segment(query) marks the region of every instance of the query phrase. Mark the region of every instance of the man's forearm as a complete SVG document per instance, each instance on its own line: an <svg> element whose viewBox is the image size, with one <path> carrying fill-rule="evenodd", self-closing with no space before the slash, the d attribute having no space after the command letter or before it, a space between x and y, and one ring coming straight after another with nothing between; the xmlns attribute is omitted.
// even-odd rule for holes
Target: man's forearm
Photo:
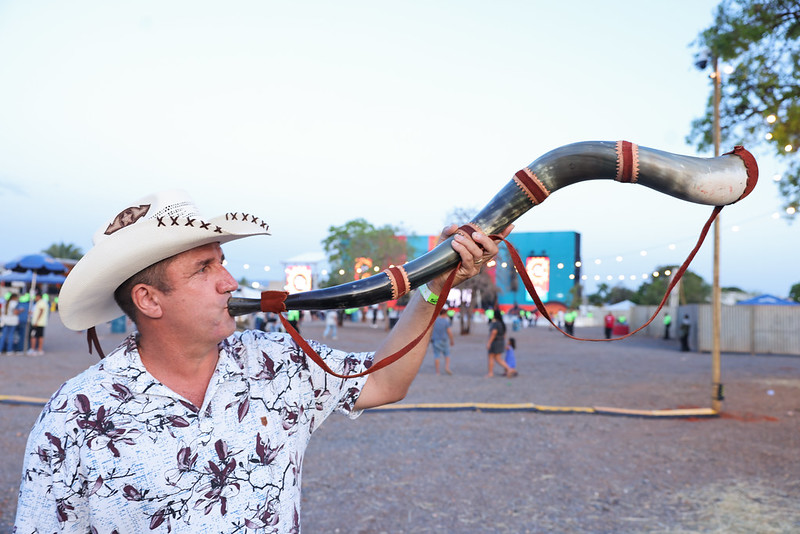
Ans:
<svg viewBox="0 0 800 534"><path fill-rule="evenodd" d="M403 398L417 373L426 353L432 331L428 330L418 344L397 361L372 374L356 405L358 410L398 401ZM435 306L423 300L417 291L415 291L397 323L375 354L375 363L399 351L420 335L432 320Z"/></svg>

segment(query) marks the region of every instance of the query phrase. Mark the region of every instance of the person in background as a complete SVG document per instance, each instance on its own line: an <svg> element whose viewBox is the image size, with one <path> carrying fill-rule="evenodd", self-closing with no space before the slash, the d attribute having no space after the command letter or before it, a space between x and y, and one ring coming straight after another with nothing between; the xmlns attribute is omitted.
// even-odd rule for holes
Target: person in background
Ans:
<svg viewBox="0 0 800 534"><path fill-rule="evenodd" d="M689 337L691 326L691 322L688 314L685 314L681 321L680 328L680 335L681 351L685 352L690 350L689 345Z"/></svg>
<svg viewBox="0 0 800 534"><path fill-rule="evenodd" d="M450 349L454 344L454 337L451 330L450 321L447 316L447 310L443 307L433 325L430 344L433 350L435 366L435 374L440 375L440 358L444 358L444 372L448 375L452 375L450 368Z"/></svg>
<svg viewBox="0 0 800 534"><path fill-rule="evenodd" d="M0 351L8 355L15 355L14 339L16 329L19 323L19 315L20 313L18 309L19 301L19 296L13 293L8 296L3 310L2 319L2 335L0 338Z"/></svg>
<svg viewBox="0 0 800 534"><path fill-rule="evenodd" d="M566 333L570 335L574 335L574 324L577 317L577 310L569 310L564 316L564 324Z"/></svg>
<svg viewBox="0 0 800 534"><path fill-rule="evenodd" d="M300 329L299 325L302 319L301 311L297 310L288 310L287 315L287 319L291 326L299 333Z"/></svg>
<svg viewBox="0 0 800 534"><path fill-rule="evenodd" d="M565 327L565 314L564 310L559 309L556 313L555 321L558 328L559 329L563 330Z"/></svg>
<svg viewBox="0 0 800 534"><path fill-rule="evenodd" d="M505 362L514 372L512 376L516 376L516 358L515 356L516 342L514 337L509 337L508 342L506 349L505 356Z"/></svg>
<svg viewBox="0 0 800 534"><path fill-rule="evenodd" d="M325 329L323 333L323 338L327 338L329 334L331 335L333 340L336 340L338 336L338 325L339 315L337 310L328 310L325 314Z"/></svg>
<svg viewBox="0 0 800 534"><path fill-rule="evenodd" d="M488 357L488 370L487 377L493 377L495 364L500 365L505 371L505 375L511 377L515 376L518 372L506 364L504 357L505 347L506 349L505 338L506 328L501 310L495 309L492 314L493 319L489 326L489 339L487 343Z"/></svg>
<svg viewBox="0 0 800 534"><path fill-rule="evenodd" d="M44 354L43 347L43 342L45 330L48 323L49 311L49 302L40 294L36 294L34 298L34 307L32 312L31 325L31 337L30 348L27 355L35 356Z"/></svg>
<svg viewBox="0 0 800 534"><path fill-rule="evenodd" d="M604 318L604 322L605 338L610 340L616 320L614 315L609 311Z"/></svg>
<svg viewBox="0 0 800 534"><path fill-rule="evenodd" d="M24 354L27 349L30 342L29 335L29 315L32 306L30 293L27 292L19 296L19 302L17 307L18 313L18 322L14 334L14 351L19 354Z"/></svg>
<svg viewBox="0 0 800 534"><path fill-rule="evenodd" d="M663 321L664 329L664 334L663 339L667 340L668 339L670 338L670 329L672 321L672 316L668 313L666 313Z"/></svg>

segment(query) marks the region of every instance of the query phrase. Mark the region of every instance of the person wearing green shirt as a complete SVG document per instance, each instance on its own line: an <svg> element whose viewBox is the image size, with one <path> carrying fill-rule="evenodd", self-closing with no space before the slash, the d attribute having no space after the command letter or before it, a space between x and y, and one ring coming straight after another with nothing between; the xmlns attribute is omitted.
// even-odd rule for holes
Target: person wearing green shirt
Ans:
<svg viewBox="0 0 800 534"><path fill-rule="evenodd" d="M668 312L664 318L663 322L664 326L664 339L669 339L670 337L670 329L672 320L671 316Z"/></svg>

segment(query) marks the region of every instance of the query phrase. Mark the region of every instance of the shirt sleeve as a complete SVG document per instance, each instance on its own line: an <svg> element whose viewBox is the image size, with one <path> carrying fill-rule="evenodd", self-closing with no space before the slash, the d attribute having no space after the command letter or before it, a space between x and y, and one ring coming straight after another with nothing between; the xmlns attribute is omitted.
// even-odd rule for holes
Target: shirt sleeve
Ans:
<svg viewBox="0 0 800 534"><path fill-rule="evenodd" d="M284 392L298 399L300 405L313 408L323 419L334 411L354 418L361 414L353 409L368 376L342 379L326 373L322 368L301 350L288 334L280 333L267 333L259 331L246 331L240 334L235 334L253 355L252 348L260 362L254 365L265 367L275 392ZM371 367L375 352L347 352L332 348L310 339L308 343L334 372L344 375L358 374Z"/></svg>

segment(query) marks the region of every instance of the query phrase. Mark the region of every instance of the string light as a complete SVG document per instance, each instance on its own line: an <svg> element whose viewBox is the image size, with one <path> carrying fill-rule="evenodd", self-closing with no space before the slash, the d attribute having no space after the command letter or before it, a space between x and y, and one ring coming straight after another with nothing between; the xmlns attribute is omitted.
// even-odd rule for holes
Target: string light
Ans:
<svg viewBox="0 0 800 534"><path fill-rule="evenodd" d="M617 280L623 282L627 280L633 281L640 280L646 281L650 279L656 280L663 276L668 277L673 273L669 268L659 271L646 272L639 275L629 272L640 267L621 272L623 266L633 262L625 259L637 255L635 252L629 251L627 253L612 255L606 258L597 257L591 261L595 267L579 275L574 273L568 275L570 280L579 279L583 281L593 280L595 282L605 281L610 282ZM750 224L764 219L777 220L784 216L795 216L798 210L798 206L787 206L783 212L777 211L752 217L741 222L728 227L730 232L741 233L753 226ZM654 255L659 256L660 245L638 250L638 255L643 258ZM610 258L614 258L617 272L606 273L598 272L598 266L610 263ZM671 253L668 260L652 260L675 265L683 261L683 257L675 258ZM674 243L669 243L665 248L670 251L678 251L678 246ZM557 262L556 268L563 271L568 266L563 262ZM780 182L781 174L774 174L771 179L776 182ZM494 259L487 263L487 267L494 267L498 264ZM583 267L583 263L579 260L574 262L575 268ZM509 268L509 264L504 262L499 266L504 269ZM250 264L241 264L246 271L250 268ZM263 270L267 273L271 270L269 266L264 266ZM345 269L339 271L339 276L345 276ZM694 241L694 235L692 237L682 241ZM229 265L229 260L223 260L223 265ZM374 272L379 272L380 268L375 265ZM327 276L328 272L322 270L322 276ZM367 272L369 267L362 271Z"/></svg>

